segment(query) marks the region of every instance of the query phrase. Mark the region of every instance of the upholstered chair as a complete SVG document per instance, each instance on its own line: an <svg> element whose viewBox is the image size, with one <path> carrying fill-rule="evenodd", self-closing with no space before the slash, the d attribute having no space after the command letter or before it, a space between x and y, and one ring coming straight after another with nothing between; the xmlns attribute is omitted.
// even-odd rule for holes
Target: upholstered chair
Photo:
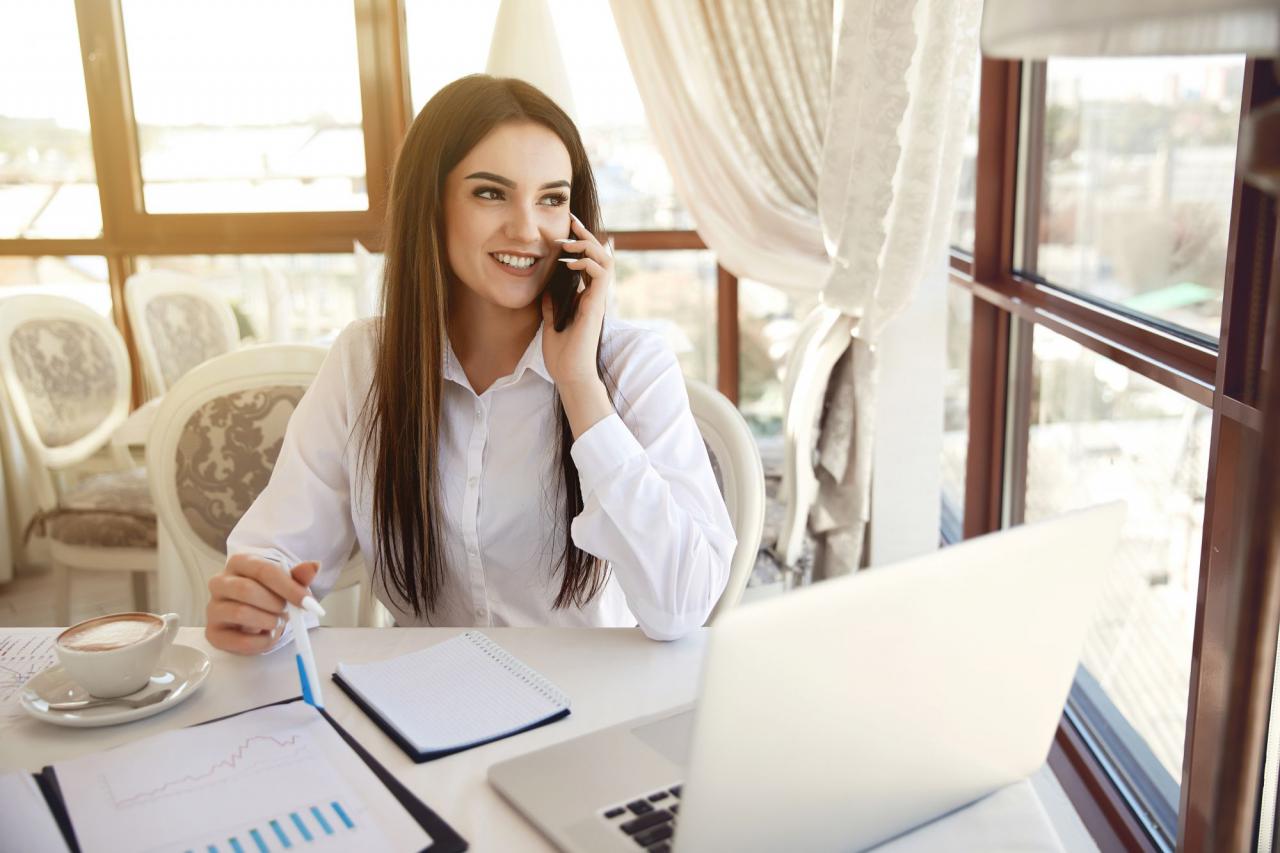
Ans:
<svg viewBox="0 0 1280 853"><path fill-rule="evenodd" d="M59 625L69 623L71 572L95 570L132 571L135 609L147 609L147 574L156 570L156 519L142 469L131 467L128 456L112 446L118 470L100 473L75 483L69 473L111 442L112 433L127 417L131 394L130 365L123 338L110 322L75 300L49 295L19 295L0 300L0 375L13 417L33 467L38 510L25 531L14 531L22 537L46 537L58 596L55 607Z"/></svg>
<svg viewBox="0 0 1280 853"><path fill-rule="evenodd" d="M125 281L125 297L130 324L136 344L149 397L159 396L184 374L204 361L233 350L239 345L238 325L230 304L220 292L189 276L165 270L136 273Z"/></svg>
<svg viewBox="0 0 1280 853"><path fill-rule="evenodd" d="M686 380L690 408L708 451L710 461L738 542L732 560L729 580L709 619L708 624L740 602L756 561L762 536L766 497L763 467L758 449L748 424L733 403L713 388L695 380Z"/></svg>
<svg viewBox="0 0 1280 853"><path fill-rule="evenodd" d="M291 415L319 369L325 355L324 348L297 344L248 346L198 365L170 387L157 409L147 443L148 474L164 539L161 553L177 555L178 561L160 567L159 596L164 608L179 613L187 625L204 624L209 579L225 566L227 537L269 480ZM389 623L385 610L372 598L358 550L354 552L335 590L325 599L326 624L375 626Z"/></svg>

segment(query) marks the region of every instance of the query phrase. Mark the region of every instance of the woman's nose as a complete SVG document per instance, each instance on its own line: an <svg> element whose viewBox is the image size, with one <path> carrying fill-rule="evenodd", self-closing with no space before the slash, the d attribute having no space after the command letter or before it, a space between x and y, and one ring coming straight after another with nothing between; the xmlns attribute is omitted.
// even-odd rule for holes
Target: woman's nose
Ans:
<svg viewBox="0 0 1280 853"><path fill-rule="evenodd" d="M540 235L538 223L533 211L520 207L514 207L512 215L507 220L507 234L510 239L531 243L537 241Z"/></svg>

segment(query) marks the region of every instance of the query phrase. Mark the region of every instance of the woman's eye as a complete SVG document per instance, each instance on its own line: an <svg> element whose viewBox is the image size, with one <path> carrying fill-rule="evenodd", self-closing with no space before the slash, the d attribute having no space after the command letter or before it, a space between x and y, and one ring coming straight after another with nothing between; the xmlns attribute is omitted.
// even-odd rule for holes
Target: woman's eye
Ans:
<svg viewBox="0 0 1280 853"><path fill-rule="evenodd" d="M487 200L497 200L502 198L502 191L494 188L480 188L474 192L475 197L483 198Z"/></svg>
<svg viewBox="0 0 1280 853"><path fill-rule="evenodd" d="M543 203L548 203L547 206L560 206L566 204L568 200L567 196L559 194L548 196L543 199Z"/></svg>

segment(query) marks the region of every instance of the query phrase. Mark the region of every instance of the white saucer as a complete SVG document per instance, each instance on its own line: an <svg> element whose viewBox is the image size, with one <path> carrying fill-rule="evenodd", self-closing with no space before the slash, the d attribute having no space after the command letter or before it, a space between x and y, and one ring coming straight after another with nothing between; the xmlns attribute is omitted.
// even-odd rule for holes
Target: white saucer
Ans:
<svg viewBox="0 0 1280 853"><path fill-rule="evenodd" d="M51 711L48 704L92 699L91 694L72 681L60 664L54 664L27 681L19 698L21 706L29 715L52 724L73 727L92 727L112 725L149 717L168 709L188 698L206 678L211 667L208 656L201 650L183 645L173 644L165 652L148 685L127 697L133 700L164 689L170 690L169 696L157 703L139 708L132 708L122 705L110 705L71 711Z"/></svg>

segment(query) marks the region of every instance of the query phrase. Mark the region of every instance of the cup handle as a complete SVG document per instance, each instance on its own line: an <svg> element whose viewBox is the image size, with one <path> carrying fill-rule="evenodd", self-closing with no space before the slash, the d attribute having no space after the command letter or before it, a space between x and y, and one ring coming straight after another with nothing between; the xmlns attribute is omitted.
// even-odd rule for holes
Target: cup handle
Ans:
<svg viewBox="0 0 1280 853"><path fill-rule="evenodd" d="M180 618L179 614L173 612L165 614L161 617L165 623L165 631L164 646L167 647L172 644L176 637L177 631L180 626Z"/></svg>

